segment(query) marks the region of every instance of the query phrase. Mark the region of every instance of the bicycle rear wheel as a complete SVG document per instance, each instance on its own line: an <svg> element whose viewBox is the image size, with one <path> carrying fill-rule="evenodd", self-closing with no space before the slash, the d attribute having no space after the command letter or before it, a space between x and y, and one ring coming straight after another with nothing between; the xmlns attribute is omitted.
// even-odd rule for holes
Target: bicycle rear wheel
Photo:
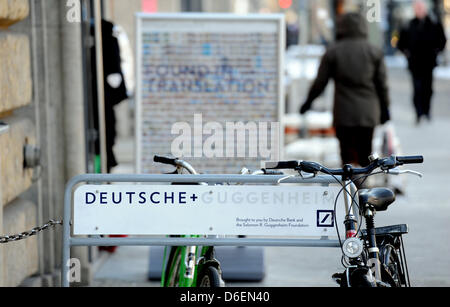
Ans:
<svg viewBox="0 0 450 307"><path fill-rule="evenodd" d="M395 248L391 245L387 245L382 248L382 261L384 268L382 272L382 277L383 281L387 283L392 287L402 287L405 283L405 279L403 274L402 267L399 256Z"/></svg>

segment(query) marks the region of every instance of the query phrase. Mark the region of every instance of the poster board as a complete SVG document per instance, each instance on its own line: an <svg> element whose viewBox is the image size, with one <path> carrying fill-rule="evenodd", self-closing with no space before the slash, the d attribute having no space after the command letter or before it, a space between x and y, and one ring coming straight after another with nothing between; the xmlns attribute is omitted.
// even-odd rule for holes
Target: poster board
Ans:
<svg viewBox="0 0 450 307"><path fill-rule="evenodd" d="M279 120L284 111L283 77L284 73L285 25L283 15L267 14L250 15L189 13L165 14L148 14L138 13L137 18L137 81L136 104L136 172L141 173L159 173L173 169L153 163L153 155L170 155L187 160L201 173L238 173L241 168L258 169L263 161L282 159L283 135Z"/></svg>

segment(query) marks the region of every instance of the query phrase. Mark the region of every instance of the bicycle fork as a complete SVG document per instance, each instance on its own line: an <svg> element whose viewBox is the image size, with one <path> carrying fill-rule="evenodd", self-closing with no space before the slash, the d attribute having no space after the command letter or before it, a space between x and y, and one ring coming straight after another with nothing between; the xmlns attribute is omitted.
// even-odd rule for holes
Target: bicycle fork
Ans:
<svg viewBox="0 0 450 307"><path fill-rule="evenodd" d="M376 243L376 236L374 220L375 211L366 204L358 204L363 207L363 212L366 223L366 225L368 236L368 254L369 258L367 264L370 270L369 275L369 280L373 281L373 275L377 281L381 281L381 265L379 255L379 250ZM346 213L345 221L344 222L346 239L354 238L358 236L358 220L355 214L355 203L353 200L357 193L357 189L354 183L348 180L342 182L345 186L344 195L344 201ZM356 260L352 259L351 263L356 266ZM346 274L350 273L348 268Z"/></svg>

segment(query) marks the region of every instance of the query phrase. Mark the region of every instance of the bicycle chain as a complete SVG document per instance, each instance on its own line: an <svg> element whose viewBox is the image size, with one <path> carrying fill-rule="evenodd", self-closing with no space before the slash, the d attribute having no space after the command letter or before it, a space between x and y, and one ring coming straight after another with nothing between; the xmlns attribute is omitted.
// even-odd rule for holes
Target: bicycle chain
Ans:
<svg viewBox="0 0 450 307"><path fill-rule="evenodd" d="M40 227L36 227L32 229L29 231L23 232L19 234L8 236L0 236L0 244L2 244L23 240L36 235L52 227L59 225L63 225L63 221L59 221L51 220L48 222Z"/></svg>

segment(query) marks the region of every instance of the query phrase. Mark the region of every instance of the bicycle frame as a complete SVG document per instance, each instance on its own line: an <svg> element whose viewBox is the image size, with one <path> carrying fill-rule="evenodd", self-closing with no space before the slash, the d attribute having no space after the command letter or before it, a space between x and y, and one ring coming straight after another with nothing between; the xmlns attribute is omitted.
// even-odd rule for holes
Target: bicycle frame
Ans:
<svg viewBox="0 0 450 307"><path fill-rule="evenodd" d="M167 281L175 280L178 274L178 287L191 287L195 284L196 276L195 272L196 260L197 246L191 246L189 247L185 246L181 246L179 247L174 247L175 258L178 262L178 254L180 260L179 264L166 263L166 258L168 247L165 248L164 255L164 264L161 281L161 286L166 286ZM167 272L169 274L166 276Z"/></svg>

